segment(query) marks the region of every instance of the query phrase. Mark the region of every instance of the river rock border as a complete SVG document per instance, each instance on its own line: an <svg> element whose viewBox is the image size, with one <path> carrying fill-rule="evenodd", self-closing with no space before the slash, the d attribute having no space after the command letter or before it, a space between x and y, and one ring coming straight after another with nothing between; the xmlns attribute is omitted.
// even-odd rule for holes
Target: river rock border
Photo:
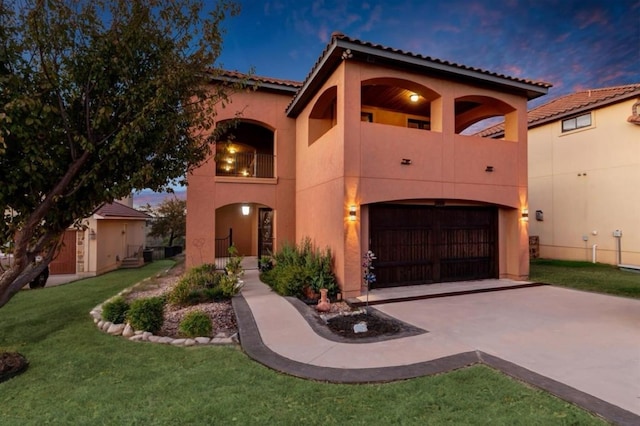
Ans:
<svg viewBox="0 0 640 426"><path fill-rule="evenodd" d="M184 338L173 338L165 336L157 336L148 331L136 330L129 324L116 324L102 319L103 304L108 302L119 296L122 296L130 292L133 287L124 290L91 310L90 314L98 328L100 330L114 336L121 336L131 341L157 343L183 347L210 345L234 345L239 344L238 334L236 333L230 336L224 333L218 333L214 338L206 337ZM143 282L150 278L146 278Z"/></svg>

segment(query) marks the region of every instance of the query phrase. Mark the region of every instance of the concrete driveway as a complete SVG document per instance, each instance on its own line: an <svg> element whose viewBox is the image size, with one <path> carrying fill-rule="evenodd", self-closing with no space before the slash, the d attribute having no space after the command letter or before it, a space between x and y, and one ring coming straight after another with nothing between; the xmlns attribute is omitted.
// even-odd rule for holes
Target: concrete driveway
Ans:
<svg viewBox="0 0 640 426"><path fill-rule="evenodd" d="M636 300L590 293L548 286L523 289L377 305L376 308L387 314L427 330L435 340L488 353L607 401L640 415L640 300Z"/></svg>

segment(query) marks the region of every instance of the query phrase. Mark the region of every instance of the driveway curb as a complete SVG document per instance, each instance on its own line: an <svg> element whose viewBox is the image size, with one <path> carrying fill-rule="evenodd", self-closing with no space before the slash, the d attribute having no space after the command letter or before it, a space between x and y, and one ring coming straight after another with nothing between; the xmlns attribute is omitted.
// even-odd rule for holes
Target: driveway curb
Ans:
<svg viewBox="0 0 640 426"><path fill-rule="evenodd" d="M240 343L245 353L254 360L276 371L296 377L306 379L334 383L351 384L391 382L448 372L476 364L484 364L520 381L548 392L563 400L574 404L615 424L632 426L640 424L640 416L576 389L505 360L480 351L471 351L436 359L408 365L358 369L345 369L310 365L281 356L266 346L263 341L251 310L244 297L240 294L232 299L238 327Z"/></svg>

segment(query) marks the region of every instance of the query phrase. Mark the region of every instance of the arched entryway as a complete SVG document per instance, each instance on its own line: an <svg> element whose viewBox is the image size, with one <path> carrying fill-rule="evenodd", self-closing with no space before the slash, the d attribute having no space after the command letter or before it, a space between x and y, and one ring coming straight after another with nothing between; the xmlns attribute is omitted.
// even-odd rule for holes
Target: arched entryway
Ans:
<svg viewBox="0 0 640 426"><path fill-rule="evenodd" d="M230 245L234 245L238 251L238 254L247 258L252 257L258 259L264 255L268 255L272 253L275 241L274 210L268 206L257 203L246 202L227 205L216 209L215 229L216 237L216 259L222 259L228 256L228 249Z"/></svg>

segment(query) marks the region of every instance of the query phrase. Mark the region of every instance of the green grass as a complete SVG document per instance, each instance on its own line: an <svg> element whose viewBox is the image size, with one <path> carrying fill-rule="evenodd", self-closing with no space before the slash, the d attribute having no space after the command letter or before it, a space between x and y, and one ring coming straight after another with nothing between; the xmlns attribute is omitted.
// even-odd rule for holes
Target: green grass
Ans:
<svg viewBox="0 0 640 426"><path fill-rule="evenodd" d="M513 380L485 366L476 366L441 375L387 384L363 385L340 385L302 380L277 373L249 359L236 347L217 347L183 348L145 343L136 343L98 331L88 313L91 308L147 275L152 275L169 266L168 262L155 262L139 270L125 270L63 286L22 292L0 310L0 348L21 351L32 363L25 373L0 385L0 425L72 424L76 425L189 424L287 425L292 424L485 424L508 425L604 424L600 420L576 407Z"/></svg>
<svg viewBox="0 0 640 426"><path fill-rule="evenodd" d="M542 282L582 290L634 298L640 298L640 273L620 270L613 265L584 262L555 260L537 259L531 261L530 276L530 281Z"/></svg>

